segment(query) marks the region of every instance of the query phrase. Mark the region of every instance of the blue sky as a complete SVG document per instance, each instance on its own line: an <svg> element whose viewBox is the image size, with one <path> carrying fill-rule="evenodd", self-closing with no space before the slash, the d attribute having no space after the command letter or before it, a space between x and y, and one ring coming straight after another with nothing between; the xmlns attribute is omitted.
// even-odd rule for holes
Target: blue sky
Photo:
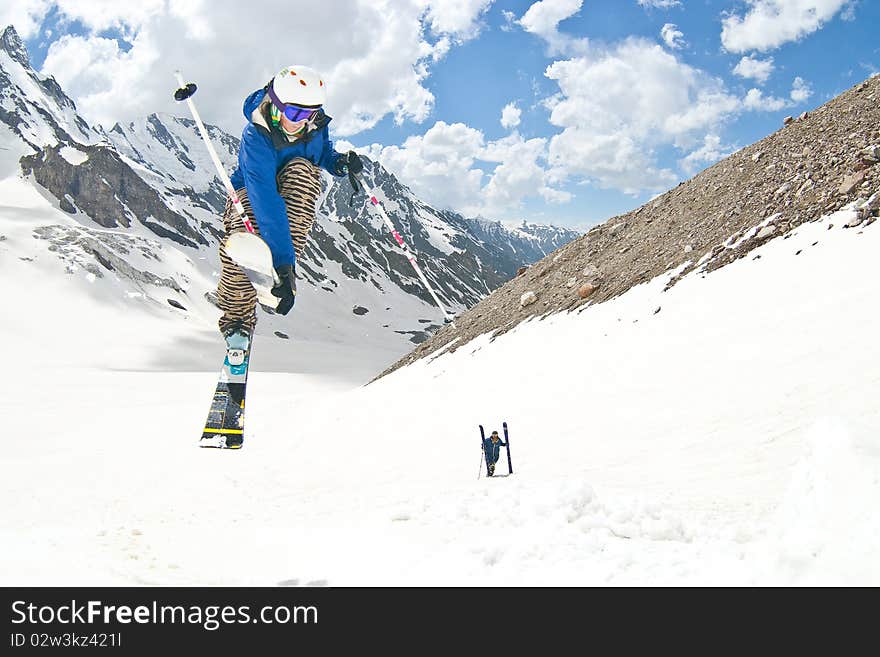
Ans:
<svg viewBox="0 0 880 657"><path fill-rule="evenodd" d="M317 6L311 17L256 0L250 15L243 16L240 3L224 0L184 3L149 0L122 9L107 1L17 0L0 15L22 32L35 66L56 76L89 120L104 123L141 118L154 111L182 113L168 98L172 69L179 66L201 85L197 101L205 118L237 134L242 128L241 99L287 63L310 63L324 72L330 91L328 108L336 138L377 158L430 203L512 222L522 219L584 228L637 206L722 157L780 128L784 116L812 109L880 69L876 26L880 24L880 3L870 0L547 0L538 2L493 0L398 0L388 3L347 0ZM502 109L512 104L514 110L502 126Z"/></svg>

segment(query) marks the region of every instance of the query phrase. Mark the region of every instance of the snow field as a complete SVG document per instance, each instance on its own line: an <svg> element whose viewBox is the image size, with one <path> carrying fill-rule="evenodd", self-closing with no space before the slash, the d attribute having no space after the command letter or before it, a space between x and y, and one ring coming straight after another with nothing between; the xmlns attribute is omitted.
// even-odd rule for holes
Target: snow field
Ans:
<svg viewBox="0 0 880 657"><path fill-rule="evenodd" d="M665 293L666 276L583 312L530 321L493 341L488 335L434 359L424 360L366 387L358 387L390 357L372 343L310 340L275 341L258 335L249 389L246 447L238 452L198 450L196 444L222 353L209 320L126 308L73 281L59 296L57 274L0 252L0 273L5 281L28 280L28 287L5 285L6 297L16 310L1 328L20 373L4 380L0 406L11 436L0 462L0 491L11 503L0 516L0 538L7 555L0 568L3 584L364 585L878 584L880 521L873 508L880 497L880 405L880 348L873 338L880 326L876 297L880 228L842 229L846 213L798 228L789 239L774 239L742 260L705 276L695 272ZM508 420L515 475L478 480L479 424L497 430Z"/></svg>

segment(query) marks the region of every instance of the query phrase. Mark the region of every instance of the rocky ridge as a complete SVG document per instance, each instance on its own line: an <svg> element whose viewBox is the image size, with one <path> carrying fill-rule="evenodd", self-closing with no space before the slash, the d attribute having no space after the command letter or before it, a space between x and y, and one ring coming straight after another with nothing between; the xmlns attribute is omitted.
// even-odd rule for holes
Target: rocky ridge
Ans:
<svg viewBox="0 0 880 657"><path fill-rule="evenodd" d="M767 240L783 237L791 230L853 203L858 217L847 225L848 229L876 222L880 203L880 77L876 75L860 83L815 110L795 118L787 117L782 128L765 138L742 149L635 210L610 219L530 267L448 325L380 375L384 375L455 342L450 351L484 333L502 334L528 318L564 311L581 310L617 296L664 273L682 268L670 285L698 267L707 273L745 256Z"/></svg>

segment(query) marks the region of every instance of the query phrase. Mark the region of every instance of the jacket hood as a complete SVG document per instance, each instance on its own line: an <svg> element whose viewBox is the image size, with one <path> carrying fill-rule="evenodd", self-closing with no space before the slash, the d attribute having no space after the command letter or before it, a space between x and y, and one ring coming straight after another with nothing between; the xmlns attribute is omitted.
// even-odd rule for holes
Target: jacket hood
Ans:
<svg viewBox="0 0 880 657"><path fill-rule="evenodd" d="M260 105L266 95L265 87L255 91L248 95L243 104L243 114L248 121L252 121L252 114Z"/></svg>

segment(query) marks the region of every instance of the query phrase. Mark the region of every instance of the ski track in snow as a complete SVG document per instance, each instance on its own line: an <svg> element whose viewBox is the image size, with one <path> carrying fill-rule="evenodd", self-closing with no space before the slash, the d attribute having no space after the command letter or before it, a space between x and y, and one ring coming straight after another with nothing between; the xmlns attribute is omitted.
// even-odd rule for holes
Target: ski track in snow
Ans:
<svg viewBox="0 0 880 657"><path fill-rule="evenodd" d="M18 260L28 234L3 223L0 265L5 294L16 311L2 326L17 377L4 379L0 405L10 438L0 459L0 491L9 503L0 516L0 581L5 585L532 585L879 584L880 523L872 502L880 498L880 413L876 402L880 381L880 311L875 303L880 227L843 230L842 216L833 216L769 242L745 258L711 274L692 273L666 293L667 275L587 311L530 321L492 342L487 335L365 387L363 383L391 357L369 344L258 339L248 392L247 435L243 451L199 450L196 445L217 372L174 363L219 362L223 352L208 321L187 324L68 285L61 299L55 264ZM478 424L497 429L509 421L514 476L477 478ZM283 349L288 372L269 371Z"/></svg>

